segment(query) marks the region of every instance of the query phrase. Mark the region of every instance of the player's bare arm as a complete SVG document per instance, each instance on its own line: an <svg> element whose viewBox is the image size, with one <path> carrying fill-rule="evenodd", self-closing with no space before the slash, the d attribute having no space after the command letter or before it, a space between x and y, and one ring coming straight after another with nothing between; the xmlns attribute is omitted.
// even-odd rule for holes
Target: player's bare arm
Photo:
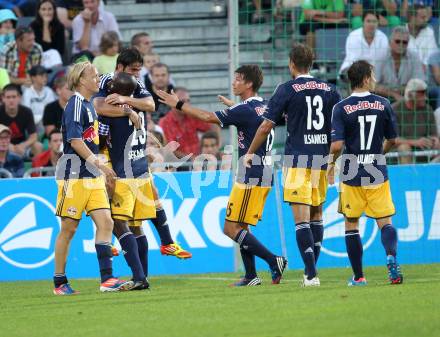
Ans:
<svg viewBox="0 0 440 337"><path fill-rule="evenodd" d="M261 145L265 142L267 138L274 126L274 123L268 120L264 120L260 126L259 127L251 144L247 153L244 159L245 166L249 168L250 167L251 167L253 156L254 154Z"/></svg>
<svg viewBox="0 0 440 337"><path fill-rule="evenodd" d="M179 106L178 107L179 99L175 93L173 92L170 94L160 90L157 93L160 98L160 102L161 102L172 108L176 108L188 115L199 120L209 123L220 124L220 120L216 117L214 113L201 109L194 107L187 103L179 102L184 104Z"/></svg>
<svg viewBox="0 0 440 337"><path fill-rule="evenodd" d="M330 149L330 153L329 158L327 169L327 175L329 184L332 185L334 184L334 171L335 163L337 159L340 155L343 149L344 143L344 141L340 140L342 141L338 141L332 142Z"/></svg>
<svg viewBox="0 0 440 337"><path fill-rule="evenodd" d="M125 96L120 95L116 93L113 93L105 98L105 102L112 105L124 105L126 104L139 110L147 112L155 112L155 105L154 100L150 97L137 98Z"/></svg>
<svg viewBox="0 0 440 337"><path fill-rule="evenodd" d="M102 97L96 97L93 101L94 106L97 113L102 116L109 117L128 117L136 128L136 129L140 129L141 125L141 120L138 114L127 105L113 105L105 102L105 99Z"/></svg>
<svg viewBox="0 0 440 337"><path fill-rule="evenodd" d="M229 107L233 106L234 104L235 106L235 102L234 101L227 98L221 95L219 95L217 96L219 101L223 103L225 105Z"/></svg>

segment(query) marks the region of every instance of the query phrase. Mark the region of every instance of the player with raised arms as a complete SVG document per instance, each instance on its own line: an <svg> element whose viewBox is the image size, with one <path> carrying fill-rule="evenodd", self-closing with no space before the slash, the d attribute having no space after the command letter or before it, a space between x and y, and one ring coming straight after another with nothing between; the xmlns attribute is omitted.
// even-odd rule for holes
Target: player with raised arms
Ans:
<svg viewBox="0 0 440 337"><path fill-rule="evenodd" d="M84 211L91 216L96 226L96 239L95 244L101 276L101 284L100 288L102 292L126 290L130 283L118 279L113 276L111 243L113 226L108 198L102 173L109 179L115 179L115 172L98 159L99 142L97 114L90 100L99 90L99 79L97 69L90 62L82 62L72 66L68 75L68 87L76 93L69 99L62 116L63 154L58 163L56 173L58 188L56 215L61 217L61 230L56 239L55 254L54 295L70 295L78 293L71 288L65 273L68 253L71 241ZM113 114L121 116L125 113L120 111ZM135 115L130 109L126 114Z"/></svg>
<svg viewBox="0 0 440 337"><path fill-rule="evenodd" d="M397 249L397 232L392 223L391 217L396 211L392 200L386 164L385 154L394 146L397 135L396 117L390 103L386 98L370 93L374 89L376 81L374 75L373 66L365 61L357 61L351 65L348 71L348 76L353 93L335 106L332 119L332 140L328 172L329 182L334 184L334 172L335 162L342 151L339 211L345 216L345 241L349 258L354 274L348 285L353 286L366 285L367 281L364 276L362 266L363 247L359 233L359 218L364 212L369 217L374 218L381 231L381 240L385 249L389 280L393 284L403 283L403 277L396 259Z"/></svg>
<svg viewBox="0 0 440 337"><path fill-rule="evenodd" d="M239 168L239 174L231 192L227 206L224 233L240 245L240 250L246 275L232 286L255 286L261 284L261 279L257 276L255 264L255 255L267 262L271 271L273 284L279 284L287 264L285 257L273 255L248 229L248 225L255 225L261 218L266 198L270 190L272 181L271 165L265 165L268 160L266 154L271 150L274 138L272 133L265 144L256 149L262 160L259 164L245 170ZM245 154L259 126L263 121L262 116L266 108L266 101L257 95L263 81L263 73L258 65L245 65L238 68L235 72L235 77L232 84L234 94L241 97L241 103L234 105L232 101L220 96L219 97L229 108L220 111L210 112L194 107L180 100L174 93L170 94L160 90L158 94L162 102L173 108L177 108L190 116L209 123L214 123L223 126L236 125L238 132L238 147L240 158Z"/></svg>
<svg viewBox="0 0 440 337"><path fill-rule="evenodd" d="M245 161L247 165L251 166L258 149L265 140L283 114L287 116L287 135L284 162L284 201L290 203L295 221L297 243L305 266L305 274L303 278L303 286L320 286L320 281L317 275L316 266L323 238L322 204L325 202L327 189L326 168L326 157L329 153L331 126L331 115L333 107L341 98L333 87L327 83L312 77L309 73L313 60L313 51L308 47L301 44L295 44L290 53L289 69L293 79L279 85L270 99L267 110L263 116L264 121L259 128L248 151Z"/></svg>

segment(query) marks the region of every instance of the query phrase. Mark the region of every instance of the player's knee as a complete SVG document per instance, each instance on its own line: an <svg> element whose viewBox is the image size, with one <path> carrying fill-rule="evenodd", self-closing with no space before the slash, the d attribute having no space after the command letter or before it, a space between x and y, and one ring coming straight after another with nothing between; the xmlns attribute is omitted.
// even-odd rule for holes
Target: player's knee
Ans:
<svg viewBox="0 0 440 337"><path fill-rule="evenodd" d="M346 218L345 225L345 229L346 231L353 230L357 230L359 226L358 225L358 218Z"/></svg>
<svg viewBox="0 0 440 337"><path fill-rule="evenodd" d="M68 225L70 226L62 226L62 228L60 234L64 236L66 239L71 240L74 236L76 232L77 228L78 227L74 226Z"/></svg>
<svg viewBox="0 0 440 337"><path fill-rule="evenodd" d="M116 220L115 218L113 228L113 234L118 238L125 233L129 232L130 230L126 221L120 220Z"/></svg>
<svg viewBox="0 0 440 337"><path fill-rule="evenodd" d="M224 234L234 240L240 230L242 229L240 225L239 224L228 221L225 221L225 223L223 229Z"/></svg>

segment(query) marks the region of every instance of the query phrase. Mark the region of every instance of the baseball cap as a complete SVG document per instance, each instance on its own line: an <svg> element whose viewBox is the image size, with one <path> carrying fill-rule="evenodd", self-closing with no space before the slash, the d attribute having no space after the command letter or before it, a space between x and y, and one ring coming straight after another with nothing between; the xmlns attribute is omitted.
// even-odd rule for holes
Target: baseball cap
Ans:
<svg viewBox="0 0 440 337"><path fill-rule="evenodd" d="M0 124L0 134L4 132L5 131L9 132L11 135L11 131L8 126L6 126L2 124Z"/></svg>
<svg viewBox="0 0 440 337"><path fill-rule="evenodd" d="M29 71L29 75L32 76L40 75L49 73L51 71L40 65L35 65L37 66L33 66Z"/></svg>
<svg viewBox="0 0 440 337"><path fill-rule="evenodd" d="M9 9L1 9L0 12L0 23L2 23L8 20L18 21L17 20L17 18L13 11L12 11Z"/></svg>
<svg viewBox="0 0 440 337"><path fill-rule="evenodd" d="M421 79L414 78L414 79L409 80L406 86L405 91L411 92L416 91L424 91L427 89L427 85L425 81Z"/></svg>

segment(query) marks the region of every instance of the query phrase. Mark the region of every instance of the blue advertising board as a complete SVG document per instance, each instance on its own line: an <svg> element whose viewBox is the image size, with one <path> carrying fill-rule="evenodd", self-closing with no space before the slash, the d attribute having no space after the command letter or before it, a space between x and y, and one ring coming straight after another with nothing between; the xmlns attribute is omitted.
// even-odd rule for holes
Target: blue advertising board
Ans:
<svg viewBox="0 0 440 337"><path fill-rule="evenodd" d="M222 232L223 221L232 180L229 172L223 171L155 174L155 182L159 190L173 238L193 253L193 259L182 261L175 258L161 256L159 250L160 242L152 224L147 221L143 224L150 246L150 274L185 274L234 271L234 245ZM55 240L61 225L59 219L54 216L57 189L53 178L31 178L27 179L5 179L0 181L0 281L16 280L49 279L53 274ZM440 165L390 166L390 177L393 197L396 207L396 214L393 219L399 235L399 259L401 263L427 263L440 262ZM293 216L288 205L280 201L281 187L277 183L269 195L263 215L263 219L252 232L277 254L287 253L290 269L302 268L302 264L296 244ZM325 234L319 267L349 266L345 250L343 218L337 211L337 191L335 187L330 187L324 209ZM72 242L67 267L69 277L98 277L98 265L94 247L94 225L89 217L84 216ZM380 232L371 219L361 218L360 231L364 246L364 265L380 265L384 263L384 254L380 239ZM114 258L114 268L117 275L130 275L123 256ZM277 181L281 181L281 172L277 172ZM260 261L257 267L267 269Z"/></svg>

